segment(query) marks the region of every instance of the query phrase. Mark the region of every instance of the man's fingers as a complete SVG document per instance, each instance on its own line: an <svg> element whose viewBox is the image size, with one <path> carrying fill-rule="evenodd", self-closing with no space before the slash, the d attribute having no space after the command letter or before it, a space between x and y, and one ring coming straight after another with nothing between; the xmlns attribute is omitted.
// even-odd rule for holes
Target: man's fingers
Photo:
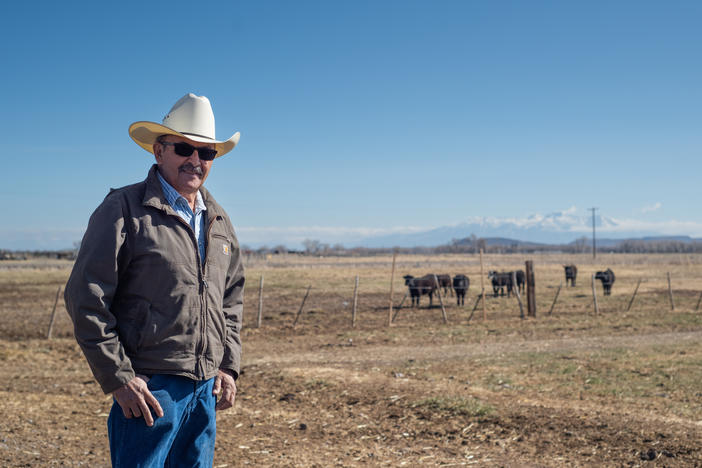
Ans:
<svg viewBox="0 0 702 468"><path fill-rule="evenodd" d="M221 397L217 403L215 407L216 410L222 410L230 408L232 406L228 398L230 395L228 388L225 388L223 393Z"/></svg>
<svg viewBox="0 0 702 468"><path fill-rule="evenodd" d="M157 416L158 417L162 417L164 414L162 409L157 399L149 392L145 394L145 400L147 404L153 408Z"/></svg>
<svg viewBox="0 0 702 468"><path fill-rule="evenodd" d="M221 398L218 402L215 408L217 410L222 410L230 408L234 405L235 398L236 392L236 386L233 384L224 386L223 393Z"/></svg>
<svg viewBox="0 0 702 468"><path fill-rule="evenodd" d="M144 416L144 419L146 423L149 427L153 426L153 421L154 423L153 417L145 401L141 401L139 402L141 414Z"/></svg>
<svg viewBox="0 0 702 468"><path fill-rule="evenodd" d="M221 376L218 375L215 379L215 380L212 393L214 394L212 395L217 395L220 393L222 385L222 380Z"/></svg>
<svg viewBox="0 0 702 468"><path fill-rule="evenodd" d="M232 406L225 398L221 398L217 403L215 407L216 411L228 409Z"/></svg>
<svg viewBox="0 0 702 468"><path fill-rule="evenodd" d="M235 394L236 393L230 390L229 390L226 395L225 399L228 403L228 406L231 407L234 405Z"/></svg>
<svg viewBox="0 0 702 468"><path fill-rule="evenodd" d="M153 408L155 414L158 418L163 416L163 411L158 401L149 390L146 384L149 377L138 375L126 384L113 392L113 396L122 409L124 415L127 419L143 417L148 426L152 426L154 422L154 418L149 407Z"/></svg>
<svg viewBox="0 0 702 468"><path fill-rule="evenodd" d="M221 396L215 407L216 410L220 410L227 409L233 406L236 392L236 385L233 371L224 369L220 369L213 386L213 395L221 395Z"/></svg>
<svg viewBox="0 0 702 468"><path fill-rule="evenodd" d="M226 398L233 406L235 398L236 394L236 386L233 385L229 387L226 390L227 395Z"/></svg>

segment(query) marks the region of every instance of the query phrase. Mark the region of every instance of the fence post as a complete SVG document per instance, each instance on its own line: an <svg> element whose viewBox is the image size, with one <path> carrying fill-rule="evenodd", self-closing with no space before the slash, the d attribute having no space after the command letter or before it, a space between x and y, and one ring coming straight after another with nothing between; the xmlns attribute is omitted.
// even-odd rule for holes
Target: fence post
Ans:
<svg viewBox="0 0 702 468"><path fill-rule="evenodd" d="M355 277L355 282L353 299L352 318L352 328L355 328L356 324L357 302L357 296L359 281L359 277L357 274Z"/></svg>
<svg viewBox="0 0 702 468"><path fill-rule="evenodd" d="M261 327L262 320L263 304L263 291L264 281L264 277L263 273L260 277L259 290L258 307L257 324L257 328Z"/></svg>
<svg viewBox="0 0 702 468"><path fill-rule="evenodd" d="M485 293L484 280L483 257L483 250L481 247L480 251L480 267L481 291L482 303L483 321L487 320L486 319L486 312ZM476 304L477 306L477 301Z"/></svg>
<svg viewBox="0 0 702 468"><path fill-rule="evenodd" d="M549 310L548 315L551 315L557 300L561 289L562 287L562 283L561 281L558 288L551 306Z"/></svg>
<svg viewBox="0 0 702 468"><path fill-rule="evenodd" d="M480 294L476 299L476 301L473 308L472 309L469 317L467 321L470 322L478 305L478 303L482 298L482 294Z"/></svg>
<svg viewBox="0 0 702 468"><path fill-rule="evenodd" d="M443 320L446 325L448 322L446 311L444 307L443 301L442 299L440 290L441 288L438 281L436 274L433 275L435 285L437 288L437 296L438 296L441 307Z"/></svg>
<svg viewBox="0 0 702 468"><path fill-rule="evenodd" d="M533 261L529 260L525 262L526 274L527 305L528 315L535 318L536 316L535 288L535 278L533 266Z"/></svg>
<svg viewBox="0 0 702 468"><path fill-rule="evenodd" d="M698 311L700 306L700 304L702 301L702 292L701 292L696 305L695 310Z"/></svg>
<svg viewBox="0 0 702 468"><path fill-rule="evenodd" d="M671 282L670 272L667 272L668 290L671 307L671 310L675 310L675 307L674 302L672 289Z"/></svg>
<svg viewBox="0 0 702 468"><path fill-rule="evenodd" d="M512 287L515 293L515 297L516 297L519 305L520 311L520 318L524 320L524 311L520 293L519 294L519 289L517 286L516 275L516 271L512 271L511 274Z"/></svg>
<svg viewBox="0 0 702 468"><path fill-rule="evenodd" d="M630 309L633 303L642 280L639 278L635 289L631 299L626 310L628 312Z"/></svg>
<svg viewBox="0 0 702 468"><path fill-rule="evenodd" d="M478 305L482 298L484 301L483 294L479 294L477 297L471 312L471 315L476 310Z"/></svg>
<svg viewBox="0 0 702 468"><path fill-rule="evenodd" d="M599 311L596 293L595 284L595 274L593 274L591 278L592 291L593 297L595 314L599 316Z"/></svg>
<svg viewBox="0 0 702 468"><path fill-rule="evenodd" d="M392 322L393 324L402 307L405 300L409 293L410 292L405 292L405 293L399 305L395 308L392 318Z"/></svg>
<svg viewBox="0 0 702 468"><path fill-rule="evenodd" d="M391 274L390 295L389 300L388 321L387 326L391 326L393 318L393 297L394 277L396 261L396 252L393 252L392 267Z"/></svg>
<svg viewBox="0 0 702 468"><path fill-rule="evenodd" d="M57 291L54 305L52 311L51 315L50 322L47 334L47 339L51 339L52 335L53 328L55 321L55 317L57 308L57 304L58 302L61 289L61 286L59 286Z"/></svg>
<svg viewBox="0 0 702 468"><path fill-rule="evenodd" d="M293 326L295 326L303 310L304 305L307 298L310 292L312 286L310 284L307 289L306 293L303 299L299 310L297 314L293 323Z"/></svg>
<svg viewBox="0 0 702 468"><path fill-rule="evenodd" d="M410 292L406 291L401 301L398 306L397 306L393 316L393 322L395 318L395 317L400 309L402 308L404 301Z"/></svg>

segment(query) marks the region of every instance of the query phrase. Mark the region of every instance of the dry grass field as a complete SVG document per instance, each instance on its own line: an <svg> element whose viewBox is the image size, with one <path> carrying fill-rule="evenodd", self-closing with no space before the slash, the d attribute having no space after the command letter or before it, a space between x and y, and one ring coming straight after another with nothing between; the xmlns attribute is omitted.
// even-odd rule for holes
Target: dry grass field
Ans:
<svg viewBox="0 0 702 468"><path fill-rule="evenodd" d="M401 276L431 273L466 274L472 280L465 307L456 307L454 297L443 297L449 324L443 324L441 308L423 298L421 308L400 308L392 328L387 326L391 267L390 257L320 258L285 256L247 259L247 285L243 336L244 356L236 407L219 415L215 466L544 466L702 466L702 311L695 310L702 287L702 255L600 255L595 262L589 255L484 255L485 271L524 268L525 259L535 264L537 316L521 320L515 297L487 297L485 318L481 307L471 313L480 287L480 261L475 255L398 256L394 284L394 303L398 306L406 290ZM45 339L57 290L68 278L70 262L0 262L0 466L109 466L105 420L112 400L98 389L72 337L71 326L60 297L52 340ZM590 278L595 271L609 267L617 274L612 295L605 298L597 282L599 314L594 314ZM563 276L563 263L578 264L578 286L563 288L551 315L547 314ZM360 276L357 324L350 326L355 275ZM262 327L256 329L259 277L264 276ZM292 324L309 285L310 293L296 326ZM671 309L666 273L671 276L675 309ZM626 310L639 278L642 282L630 311Z"/></svg>

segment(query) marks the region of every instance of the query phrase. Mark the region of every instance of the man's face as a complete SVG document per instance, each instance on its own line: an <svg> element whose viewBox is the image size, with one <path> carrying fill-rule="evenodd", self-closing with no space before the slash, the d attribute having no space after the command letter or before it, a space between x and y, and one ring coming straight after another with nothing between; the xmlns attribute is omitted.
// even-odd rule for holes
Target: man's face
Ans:
<svg viewBox="0 0 702 468"><path fill-rule="evenodd" d="M186 197L196 193L207 177L213 161L204 161L199 158L199 152L195 151L188 157L181 156L175 153L173 145L167 144L154 143L154 154L159 167L159 171L166 181L182 195ZM161 138L162 142L173 143L185 142L197 148L207 147L213 149L215 145L192 141L183 137L173 135L169 135Z"/></svg>

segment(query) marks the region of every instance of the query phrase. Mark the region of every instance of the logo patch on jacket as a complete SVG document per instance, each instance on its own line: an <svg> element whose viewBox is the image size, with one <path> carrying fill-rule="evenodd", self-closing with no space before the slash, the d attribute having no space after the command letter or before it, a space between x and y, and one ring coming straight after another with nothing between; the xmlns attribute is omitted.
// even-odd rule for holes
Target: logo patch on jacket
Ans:
<svg viewBox="0 0 702 468"><path fill-rule="evenodd" d="M223 244L222 246L223 254L225 255L229 255L230 253L229 245Z"/></svg>

